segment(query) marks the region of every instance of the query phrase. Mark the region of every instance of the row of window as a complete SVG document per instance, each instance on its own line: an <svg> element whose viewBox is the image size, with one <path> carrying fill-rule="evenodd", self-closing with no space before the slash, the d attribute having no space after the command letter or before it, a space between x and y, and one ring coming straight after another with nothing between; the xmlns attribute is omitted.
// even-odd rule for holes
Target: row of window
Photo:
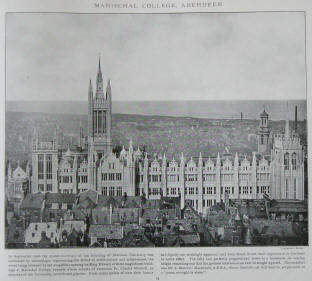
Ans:
<svg viewBox="0 0 312 281"><path fill-rule="evenodd" d="M212 187L203 187L203 194L216 194L216 186Z"/></svg>
<svg viewBox="0 0 312 281"><path fill-rule="evenodd" d="M107 187L105 186L101 188L101 194L104 196L122 196L122 188L121 186L113 187Z"/></svg>
<svg viewBox="0 0 312 281"><path fill-rule="evenodd" d="M46 192L51 192L52 190L52 184L47 184L46 187L46 191L44 185L45 184L38 184L38 191L43 192L48 191Z"/></svg>
<svg viewBox="0 0 312 281"><path fill-rule="evenodd" d="M216 199L212 200L213 199L209 199L207 200L203 200L203 207L211 207L216 204Z"/></svg>
<svg viewBox="0 0 312 281"><path fill-rule="evenodd" d="M78 183L88 183L88 176L86 175L82 176L78 176Z"/></svg>
<svg viewBox="0 0 312 281"><path fill-rule="evenodd" d="M59 178L59 182L62 183L72 183L73 179L72 180L72 176L60 176Z"/></svg>
<svg viewBox="0 0 312 281"><path fill-rule="evenodd" d="M122 174L120 173L102 173L101 176L102 181L121 181L122 179Z"/></svg>

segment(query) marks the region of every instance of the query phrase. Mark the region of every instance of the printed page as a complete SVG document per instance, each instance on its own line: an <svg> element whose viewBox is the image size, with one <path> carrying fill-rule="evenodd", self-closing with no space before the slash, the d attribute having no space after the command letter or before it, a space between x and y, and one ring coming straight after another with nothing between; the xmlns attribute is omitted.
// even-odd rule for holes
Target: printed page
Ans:
<svg viewBox="0 0 312 281"><path fill-rule="evenodd" d="M2 276L5 280L96 280L106 278L112 280L246 280L310 280L311 258L308 185L310 174L309 157L310 135L311 33L312 7L308 1L68 1L30 1L2 1L1 59L4 63L1 69L1 126L2 214L1 248Z"/></svg>

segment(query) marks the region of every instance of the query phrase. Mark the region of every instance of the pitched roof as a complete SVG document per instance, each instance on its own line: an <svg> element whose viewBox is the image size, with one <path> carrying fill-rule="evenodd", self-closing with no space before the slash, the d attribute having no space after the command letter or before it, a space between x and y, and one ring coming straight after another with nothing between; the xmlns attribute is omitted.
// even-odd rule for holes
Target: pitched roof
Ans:
<svg viewBox="0 0 312 281"><path fill-rule="evenodd" d="M82 204L80 203L87 199L91 200L94 204L97 204L98 194L96 191L90 189L86 191L79 194L79 204Z"/></svg>
<svg viewBox="0 0 312 281"><path fill-rule="evenodd" d="M27 194L24 200L22 201L21 206L20 208L23 209L27 209L25 208L32 209L41 209L44 199L44 194L40 193L32 194L28 193L30 194Z"/></svg>
<svg viewBox="0 0 312 281"><path fill-rule="evenodd" d="M108 239L122 239L123 237L123 229L121 225L97 225L93 224L90 226L89 233L89 237L103 238Z"/></svg>
<svg viewBox="0 0 312 281"><path fill-rule="evenodd" d="M53 193L46 193L45 197L46 203L57 203L62 204L60 203L74 204L76 200L76 196L75 194L71 194Z"/></svg>
<svg viewBox="0 0 312 281"><path fill-rule="evenodd" d="M63 225L61 225L60 229L60 233L61 233L65 230L69 233L73 230L78 231L76 232L82 231L82 232L86 230L86 226L84 221L80 220L76 220L78 221L65 221Z"/></svg>

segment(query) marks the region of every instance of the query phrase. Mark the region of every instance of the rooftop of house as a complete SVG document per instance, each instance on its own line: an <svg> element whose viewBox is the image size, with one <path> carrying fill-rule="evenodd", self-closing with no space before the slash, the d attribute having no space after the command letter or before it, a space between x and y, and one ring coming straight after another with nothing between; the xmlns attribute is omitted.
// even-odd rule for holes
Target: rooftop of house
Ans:
<svg viewBox="0 0 312 281"><path fill-rule="evenodd" d="M40 193L32 194L28 193L24 199L21 204L20 209L40 209L42 208L43 200L44 202L45 195L39 192Z"/></svg>
<svg viewBox="0 0 312 281"><path fill-rule="evenodd" d="M89 235L90 239L92 237L103 239L112 240L112 239L119 240L123 238L123 227L120 225L98 225L92 224L90 227L89 231Z"/></svg>
<svg viewBox="0 0 312 281"><path fill-rule="evenodd" d="M55 203L57 203L62 204L60 203L74 204L76 200L76 194L69 194L53 193L49 193L49 192L45 194L45 200L46 204Z"/></svg>
<svg viewBox="0 0 312 281"><path fill-rule="evenodd" d="M44 232L48 238L53 239L57 237L58 232L57 223L55 222L49 222L47 223L30 223L28 227L25 232L25 243L30 244L34 244L39 243L42 237L42 232Z"/></svg>

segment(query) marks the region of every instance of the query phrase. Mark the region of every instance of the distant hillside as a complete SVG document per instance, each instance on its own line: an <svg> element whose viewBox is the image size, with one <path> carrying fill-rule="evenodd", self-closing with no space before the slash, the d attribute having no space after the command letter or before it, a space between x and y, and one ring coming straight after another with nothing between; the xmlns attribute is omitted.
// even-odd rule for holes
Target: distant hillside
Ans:
<svg viewBox="0 0 312 281"><path fill-rule="evenodd" d="M263 110L264 104L266 109L269 114L271 120L282 120L286 118L286 101L281 100L275 101L262 100L256 101L233 101L229 100L223 101L212 101L207 100L203 101L113 101L113 113L149 115L193 117L216 119L224 118L233 119L240 119L242 111L244 119L258 119L260 114ZM61 102L49 101L51 102L35 101L28 102L24 101L6 101L6 112L39 112L65 114L87 114L87 102L77 102L71 101ZM294 119L294 110L296 104L298 107L298 117L300 121L306 119L306 101L299 100L288 101L291 119Z"/></svg>
<svg viewBox="0 0 312 281"><path fill-rule="evenodd" d="M201 151L204 157L215 156L218 152L223 153L227 152L232 153L238 152L242 155L249 154L257 149L256 134L260 121L255 120L219 119L208 119L185 117L148 116L140 115L113 114L112 126L113 130L113 144L128 146L129 140L132 139L135 146L140 145L141 148L146 147L146 151L151 155L155 153L166 153L166 157L178 159L182 150L186 157L197 157ZM55 125L59 126L59 132L64 135L65 142L77 143L78 139L80 122L82 123L85 134L87 133L87 118L86 114L75 115L73 114L63 114L20 112L6 112L6 157L14 161L30 159L32 134L35 126L42 137L46 137L53 136ZM285 121L272 121L270 125L274 131L283 132ZM299 122L298 129L304 142L306 138L306 122Z"/></svg>

